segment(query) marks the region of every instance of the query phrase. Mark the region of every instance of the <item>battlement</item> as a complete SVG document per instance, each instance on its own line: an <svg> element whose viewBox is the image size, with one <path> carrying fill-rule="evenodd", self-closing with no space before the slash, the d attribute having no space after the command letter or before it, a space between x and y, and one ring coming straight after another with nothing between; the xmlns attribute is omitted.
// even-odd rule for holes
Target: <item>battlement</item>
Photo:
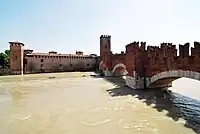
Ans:
<svg viewBox="0 0 200 134"><path fill-rule="evenodd" d="M179 44L179 56L184 57L188 57L189 55L189 53L190 43L186 43L183 45Z"/></svg>
<svg viewBox="0 0 200 134"><path fill-rule="evenodd" d="M55 51L50 51L49 54L57 54L57 52Z"/></svg>
<svg viewBox="0 0 200 134"><path fill-rule="evenodd" d="M14 42L9 42L10 46L24 46L24 44L18 41L12 41Z"/></svg>
<svg viewBox="0 0 200 134"><path fill-rule="evenodd" d="M177 49L176 45L175 44L166 42L160 43L160 46L156 46L148 45L146 50L146 42L143 42L135 41L126 45L126 53L132 53L144 51L148 51L149 55L151 53L154 55L153 53L158 53L155 55L167 57L168 56L173 57L178 56ZM183 45L179 44L179 56L182 57L186 57L190 56L199 55L200 57L200 42L195 41L194 43L194 47L191 47L191 55L189 54L190 44L188 42Z"/></svg>
<svg viewBox="0 0 200 134"><path fill-rule="evenodd" d="M25 49L24 52L25 56L27 54L29 54L33 53L33 50L27 49Z"/></svg>
<svg viewBox="0 0 200 134"><path fill-rule="evenodd" d="M194 48L200 48L200 42L194 41Z"/></svg>
<svg viewBox="0 0 200 134"><path fill-rule="evenodd" d="M110 39L111 37L111 35L102 35L101 34L100 39L105 38L106 38Z"/></svg>
<svg viewBox="0 0 200 134"><path fill-rule="evenodd" d="M191 47L191 54L192 56L196 55L199 56L200 54L200 43L196 41L194 43L194 47Z"/></svg>
<svg viewBox="0 0 200 134"><path fill-rule="evenodd" d="M81 51L76 51L76 55L83 55L83 52Z"/></svg>
<svg viewBox="0 0 200 134"><path fill-rule="evenodd" d="M147 50L150 51L155 51L161 49L159 46L149 46L151 45L147 46Z"/></svg>

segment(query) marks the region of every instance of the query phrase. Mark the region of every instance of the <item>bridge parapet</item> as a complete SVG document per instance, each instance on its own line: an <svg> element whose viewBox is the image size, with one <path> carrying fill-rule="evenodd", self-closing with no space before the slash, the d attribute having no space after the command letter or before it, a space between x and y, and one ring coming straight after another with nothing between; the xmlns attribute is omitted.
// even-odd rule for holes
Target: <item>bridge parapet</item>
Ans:
<svg viewBox="0 0 200 134"><path fill-rule="evenodd" d="M166 75L167 71L174 70L183 70L187 71L187 70L196 72L200 72L200 43L195 41L194 46L191 50L191 54L189 54L190 44L186 43L183 45L179 45L178 49L176 47L173 43L168 42L164 42L159 45L161 46L152 46L150 45L146 47L146 42L140 41L135 41L127 45L126 46L126 51L119 54L113 54L110 48L110 35L102 35L100 44L101 48L101 54L102 58L101 59L103 64L101 64L102 68L105 70L113 72L117 70L119 72L123 70L123 68L128 71L128 75L127 79L129 79L129 84L131 80L134 81L135 86L131 86L138 88L145 84L145 81L144 77L150 78L159 73L158 78L161 75ZM146 84L151 83L151 81L147 79ZM170 76L175 77L176 71ZM179 71L179 76L183 76L180 73ZM161 74L162 72L165 72L166 73ZM179 53L178 55L178 50L179 48ZM195 73L195 77L197 77L196 75Z"/></svg>

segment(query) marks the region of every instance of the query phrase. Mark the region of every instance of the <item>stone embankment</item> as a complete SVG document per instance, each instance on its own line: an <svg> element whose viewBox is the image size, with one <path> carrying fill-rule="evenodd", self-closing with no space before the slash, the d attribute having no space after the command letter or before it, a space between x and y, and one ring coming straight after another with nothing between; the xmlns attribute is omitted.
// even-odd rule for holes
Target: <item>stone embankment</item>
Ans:
<svg viewBox="0 0 200 134"><path fill-rule="evenodd" d="M0 76L6 75L10 75L11 73L10 74L10 69L8 68L3 68L5 69L0 69Z"/></svg>

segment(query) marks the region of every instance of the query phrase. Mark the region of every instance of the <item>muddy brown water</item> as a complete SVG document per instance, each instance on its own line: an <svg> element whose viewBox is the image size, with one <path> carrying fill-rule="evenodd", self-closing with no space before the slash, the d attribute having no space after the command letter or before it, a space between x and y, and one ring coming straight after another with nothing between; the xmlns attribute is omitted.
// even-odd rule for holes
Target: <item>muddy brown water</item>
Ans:
<svg viewBox="0 0 200 134"><path fill-rule="evenodd" d="M107 79L98 77L90 76L91 72L80 73L75 73L38 74L19 76L4 76L0 77L0 134L82 134L134 134L189 134L198 133L200 128L200 103L198 100L187 97L178 93L174 93L170 95L164 93L157 90L143 91L133 90L124 86L124 79L112 78Z"/></svg>

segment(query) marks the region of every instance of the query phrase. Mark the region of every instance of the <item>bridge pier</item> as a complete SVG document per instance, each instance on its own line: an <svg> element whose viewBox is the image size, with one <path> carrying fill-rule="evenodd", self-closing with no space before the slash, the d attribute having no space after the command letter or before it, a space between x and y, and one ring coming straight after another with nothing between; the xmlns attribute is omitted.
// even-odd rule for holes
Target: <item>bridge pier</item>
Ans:
<svg viewBox="0 0 200 134"><path fill-rule="evenodd" d="M146 81L144 77L139 77L137 78L133 76L126 76L126 85L131 88L136 89L142 89L146 88L145 84L146 86Z"/></svg>
<svg viewBox="0 0 200 134"><path fill-rule="evenodd" d="M113 72L107 69L106 70L102 70L103 75L107 77L109 77L113 76L112 73Z"/></svg>

